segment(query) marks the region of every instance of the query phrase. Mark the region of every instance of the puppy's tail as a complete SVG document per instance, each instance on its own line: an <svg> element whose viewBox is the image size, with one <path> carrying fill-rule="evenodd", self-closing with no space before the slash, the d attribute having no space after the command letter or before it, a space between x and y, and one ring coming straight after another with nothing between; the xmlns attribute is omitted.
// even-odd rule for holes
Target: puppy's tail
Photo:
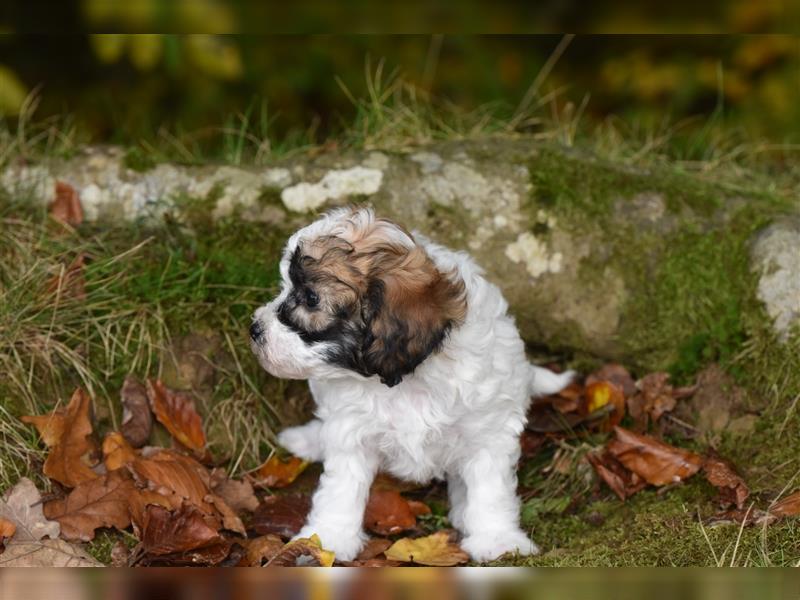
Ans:
<svg viewBox="0 0 800 600"><path fill-rule="evenodd" d="M530 394L534 396L545 396L557 393L566 387L574 380L576 373L573 371L567 371L561 374L557 374L547 369L530 365Z"/></svg>

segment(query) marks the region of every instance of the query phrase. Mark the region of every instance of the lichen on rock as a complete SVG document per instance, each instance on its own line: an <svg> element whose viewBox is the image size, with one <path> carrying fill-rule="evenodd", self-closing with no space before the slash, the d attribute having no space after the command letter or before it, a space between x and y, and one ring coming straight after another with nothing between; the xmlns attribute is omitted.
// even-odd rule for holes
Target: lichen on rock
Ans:
<svg viewBox="0 0 800 600"><path fill-rule="evenodd" d="M336 200L349 196L375 194L380 189L383 178L383 172L378 169L357 166L347 169L335 169L328 171L318 183L313 183L302 182L284 189L280 195L285 207L294 212L308 212L319 208L330 200Z"/></svg>
<svg viewBox="0 0 800 600"><path fill-rule="evenodd" d="M757 292L758 297L763 303L769 316L773 319L774 327L782 340L786 340L792 328L800 323L800 216L778 221L769 226L758 235L753 244L752 250L753 268L759 277Z"/></svg>

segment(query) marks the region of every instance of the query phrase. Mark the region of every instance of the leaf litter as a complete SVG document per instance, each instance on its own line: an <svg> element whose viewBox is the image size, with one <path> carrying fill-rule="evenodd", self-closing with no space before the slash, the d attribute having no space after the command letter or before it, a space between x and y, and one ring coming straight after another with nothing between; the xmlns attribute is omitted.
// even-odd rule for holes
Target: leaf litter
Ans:
<svg viewBox="0 0 800 600"><path fill-rule="evenodd" d="M130 553L124 543L113 551L112 564L137 566L158 565L304 566L340 564L344 566L456 565L468 562L454 531L445 529L446 521L435 516L418 487L380 475L372 486L364 517L364 528L374 535L354 561L338 562L317 537L294 539L304 524L311 505L311 495L290 490L308 463L273 452L265 463L240 479L231 479L223 468L212 468L202 418L190 393L171 389L158 380L147 380L145 386L129 375L120 393L123 415L120 430L108 432L98 446L93 429L91 397L79 388L67 405L46 414L21 417L36 428L49 451L43 467L44 474L59 485L45 503L32 481L23 478L0 502L0 563L99 565L80 547L102 529L130 530L140 543ZM718 490L719 511L711 520L764 523L800 514L800 491L779 499L764 510L745 507L751 492L736 467L709 447L703 454L665 442L665 421L697 388L675 388L664 373L651 373L636 381L622 365L609 364L555 395L534 401L521 442L524 456L533 457L551 444L579 438L590 450L565 462L554 458L545 470L563 477L581 463L623 501L650 485L666 490L700 473ZM176 444L173 448L148 447L155 420L164 426ZM568 497L548 503L565 511L575 502ZM609 439L602 447L591 444L599 435ZM419 516L435 519L420 527ZM22 560L20 545L33 557Z"/></svg>

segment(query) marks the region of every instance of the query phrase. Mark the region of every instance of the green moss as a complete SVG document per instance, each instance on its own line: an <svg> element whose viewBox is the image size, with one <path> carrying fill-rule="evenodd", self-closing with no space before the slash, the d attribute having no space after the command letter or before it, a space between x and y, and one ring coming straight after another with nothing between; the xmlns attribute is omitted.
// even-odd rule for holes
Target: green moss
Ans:
<svg viewBox="0 0 800 600"><path fill-rule="evenodd" d="M656 167L644 170L604 161L593 155L556 147L544 147L528 165L532 187L527 204L528 209L550 208L558 212L574 215L576 211L582 216L593 218L604 218L609 215L616 200L631 197L637 194L656 190L665 195L667 207L673 213L682 214L687 208L699 214L709 215L721 205L720 190L673 166Z"/></svg>

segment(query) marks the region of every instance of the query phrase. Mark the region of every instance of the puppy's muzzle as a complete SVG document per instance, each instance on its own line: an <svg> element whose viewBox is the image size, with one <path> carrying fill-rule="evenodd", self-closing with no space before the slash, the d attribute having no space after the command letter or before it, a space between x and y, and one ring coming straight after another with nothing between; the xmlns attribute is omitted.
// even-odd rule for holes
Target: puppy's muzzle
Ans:
<svg viewBox="0 0 800 600"><path fill-rule="evenodd" d="M259 321L253 321L249 329L249 335L253 342L257 343L261 343L263 339L264 335L264 329Z"/></svg>

